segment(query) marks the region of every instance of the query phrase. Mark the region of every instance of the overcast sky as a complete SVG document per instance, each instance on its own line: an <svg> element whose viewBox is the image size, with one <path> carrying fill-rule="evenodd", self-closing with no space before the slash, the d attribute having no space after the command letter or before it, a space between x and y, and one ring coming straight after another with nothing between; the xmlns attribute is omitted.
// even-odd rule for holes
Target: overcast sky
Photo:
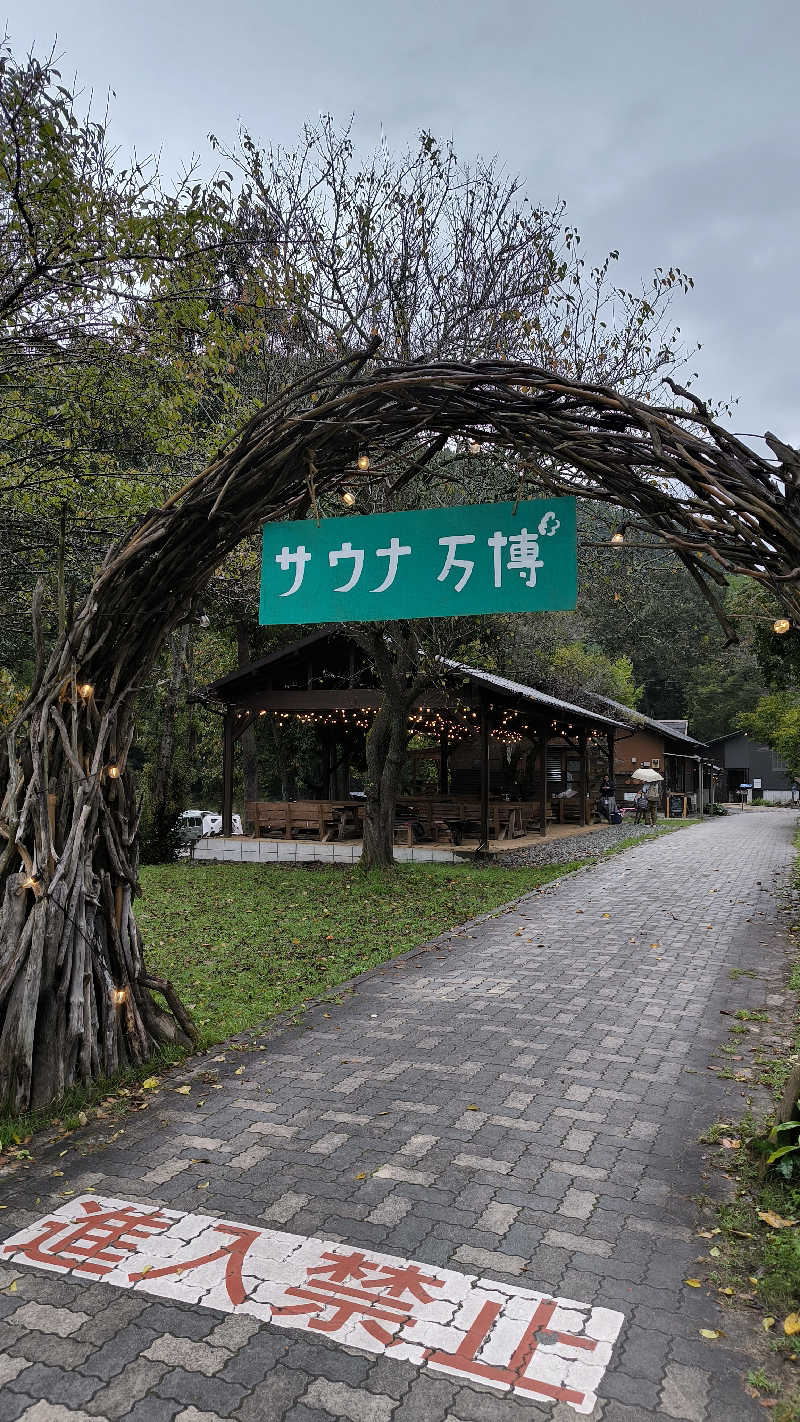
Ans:
<svg viewBox="0 0 800 1422"><path fill-rule="evenodd" d="M239 119L266 141L292 141L305 119L328 111L344 124L354 113L356 141L369 150L384 130L391 145L400 148L423 128L453 140L460 157L496 154L525 177L532 200L548 205L562 196L592 258L619 247L621 276L630 284L657 265L678 265L695 277L695 291L674 308L687 341L702 341L694 387L711 399L740 398L731 427L756 434L768 429L800 445L798 219L800 2L791 0L674 0L667 6L633 0L353 0L101 0L5 0L6 24L14 47L46 49L57 35L63 73L100 98L113 88L112 133L122 148L162 152L165 168L176 168L193 153L207 157L207 133L233 138Z"/></svg>

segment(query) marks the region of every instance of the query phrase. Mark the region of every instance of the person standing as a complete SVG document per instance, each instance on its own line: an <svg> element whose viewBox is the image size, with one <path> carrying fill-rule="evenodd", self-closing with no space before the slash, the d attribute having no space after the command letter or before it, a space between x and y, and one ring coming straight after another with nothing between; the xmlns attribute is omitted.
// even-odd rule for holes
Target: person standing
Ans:
<svg viewBox="0 0 800 1422"><path fill-rule="evenodd" d="M661 781L651 781L646 784L645 793L647 803L646 810L646 818L648 823L652 826L656 825L661 795Z"/></svg>

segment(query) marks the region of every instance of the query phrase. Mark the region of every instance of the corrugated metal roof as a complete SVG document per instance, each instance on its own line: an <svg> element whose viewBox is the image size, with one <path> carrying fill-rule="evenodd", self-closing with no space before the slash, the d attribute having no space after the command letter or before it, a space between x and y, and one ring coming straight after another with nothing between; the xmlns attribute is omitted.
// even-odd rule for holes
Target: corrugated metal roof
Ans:
<svg viewBox="0 0 800 1422"><path fill-rule="evenodd" d="M705 743L685 733L676 730L667 722L662 722L647 716L610 698L592 692L592 699L623 712L626 716L626 726L648 726L654 729L659 733L672 739L685 742L694 746L705 746Z"/></svg>
<svg viewBox="0 0 800 1422"><path fill-rule="evenodd" d="M521 697L559 712L612 727L627 727L629 723L607 717L588 708L579 706L556 698L538 690L486 671L444 658L439 658L441 664L451 669L461 671L471 679Z"/></svg>

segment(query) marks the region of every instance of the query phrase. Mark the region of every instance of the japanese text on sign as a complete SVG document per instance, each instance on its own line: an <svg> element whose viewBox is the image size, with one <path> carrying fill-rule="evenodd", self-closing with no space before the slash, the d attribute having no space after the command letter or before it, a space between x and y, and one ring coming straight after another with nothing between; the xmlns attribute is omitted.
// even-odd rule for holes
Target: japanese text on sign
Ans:
<svg viewBox="0 0 800 1422"><path fill-rule="evenodd" d="M83 1196L22 1230L0 1246L0 1259L219 1310L249 1314L267 1323L319 1333L351 1348L376 1352L540 1400L567 1403L580 1413L589 1414L624 1319L620 1313L370 1251L291 1234L121 1201Z"/></svg>
<svg viewBox="0 0 800 1422"><path fill-rule="evenodd" d="M567 497L523 502L475 505L366 516L267 524L263 528L260 622L267 625L471 615L482 612L548 610L574 608L577 595L575 501Z"/></svg>

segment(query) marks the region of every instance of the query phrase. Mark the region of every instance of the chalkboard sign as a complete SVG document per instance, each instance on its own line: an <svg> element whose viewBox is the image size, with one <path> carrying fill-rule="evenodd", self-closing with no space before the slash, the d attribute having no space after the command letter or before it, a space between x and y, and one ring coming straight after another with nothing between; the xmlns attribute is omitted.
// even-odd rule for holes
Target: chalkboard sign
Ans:
<svg viewBox="0 0 800 1422"><path fill-rule="evenodd" d="M667 813L669 818L685 818L685 797L680 794L669 794L667 802Z"/></svg>

